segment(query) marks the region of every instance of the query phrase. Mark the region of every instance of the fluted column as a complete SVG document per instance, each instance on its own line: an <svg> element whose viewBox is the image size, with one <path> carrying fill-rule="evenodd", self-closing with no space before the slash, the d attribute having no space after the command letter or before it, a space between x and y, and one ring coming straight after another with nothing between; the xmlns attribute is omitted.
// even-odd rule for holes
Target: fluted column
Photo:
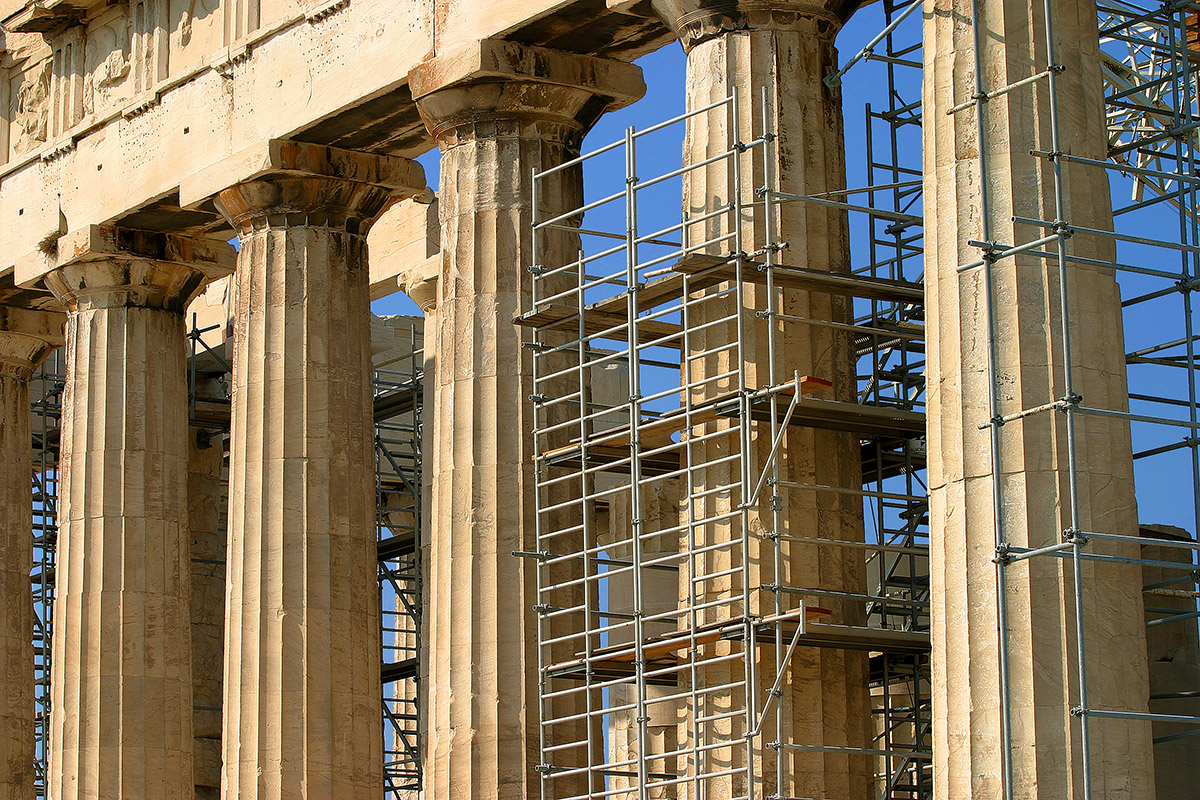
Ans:
<svg viewBox="0 0 1200 800"><path fill-rule="evenodd" d="M1049 555L1004 567L1004 597L997 593L995 522L1008 545L1033 548L1058 545L1071 536L1066 415L1049 411L1004 424L997 433L998 473L993 469L989 420L1066 398L1062 327L1071 328L1074 390L1088 407L1125 412L1128 402L1120 294L1112 268L1071 261L1065 287L1060 284L1057 261L1024 255L999 259L989 269L957 270L982 256L971 240L1017 245L1043 237L1045 228L1013 223L1012 216L1057 221L1053 163L1029 151L1052 151L1050 98L1045 78L984 103L951 113L953 106L1056 67L1059 150L1103 161L1108 144L1095 7L1090 3L1051 2L1057 65L1048 63L1043 4L984 0L931 0L926 3L923 111L925 242L928 343L928 401L935 795L947 799L1002 797L1006 758L1011 756L1012 794L1022 800L1084 797L1084 758L1090 759L1091 798L1154 798L1151 725L1141 720L1090 718L1090 753L1084 754L1077 656L1075 585L1072 564ZM1141 571L1136 564L1083 561L1082 628L1087 646L1087 710L1147 712L1148 686ZM1076 414L1075 424L1081 530L1138 536L1129 424L1121 419ZM1071 225L1112 231L1109 178L1102 168L1063 162L1066 203L1061 220ZM1105 261L1115 256L1111 240L1077 233L1066 242L1070 254ZM1007 643L1012 748L1002 746L1001 641ZM1139 547L1091 539L1086 552L1136 558ZM1060 292L1066 292L1071 316L1061 318ZM978 37L970 23L978 12ZM1003 598L1008 619L998 617Z"/></svg>
<svg viewBox="0 0 1200 800"><path fill-rule="evenodd" d="M655 10L675 31L687 53L687 109L698 109L738 93L736 131L726 107L690 118L685 136L683 164L696 164L763 135L763 104L774 141L768 145L769 174L760 148L741 156L740 184L728 159L689 171L683 179L684 215L698 217L741 197L741 250L752 253L769 243L786 244L776 263L846 274L850 269L848 224L844 211L795 201L775 206L774 230L769 232L756 190L774 179L772 188L798 196L832 192L845 188L845 155L840 96L821 81L838 64L833 38L856 3L785 0L712 5L691 0L655 0ZM758 590L772 585L861 594L867 590L863 557L859 549L796 541L797 537L858 541L863 540L862 499L846 492L862 489L859 439L854 433L794 427L787 428L778 465L779 480L830 489L779 488L764 492L750 514L750 532L737 522L719 521L694 525L693 548L725 544L691 561L700 575L741 568L729 578L699 583L696 603L725 602L700 612L703 623L795 609L797 596ZM698 705L685 716L679 744L729 739L730 747L701 752L681 766L681 775L743 770L702 782L710 796L767 795L867 799L871 760L867 755L767 747L768 742L832 748L867 747L871 722L865 652L801 646L793 655L779 701L747 755L741 718L722 718L728 698L704 692L705 687L743 682L745 666L734 659L699 668ZM851 322L850 299L825 293L775 289L747 284L739 313L735 295L696 303L689 319L696 330L686 368L697 402L737 389L734 343L740 340L747 385L755 389L792 380L796 371L833 382L821 398L854 403L857 384L851 335L825 325L765 318L764 311L838 323ZM737 501L711 489L738 483L737 464L696 469L696 516L710 519L733 511ZM691 447L695 464L720 463L737 444L737 422L717 421L692 433L709 437ZM732 213L688 226L688 244L710 254L729 254L733 241L705 244L733 231ZM734 707L762 707L777 670L775 647L764 641L750 657L756 659L760 696L752 699L735 687ZM862 625L866 615L860 602L822 596L837 625ZM743 455L760 471L772 449L769 426L752 426L753 449ZM742 565L741 537L760 530L784 535L778 571L769 537L749 536L749 562ZM694 574L682 569L680 593L687 598ZM741 609L742 575L749 583L751 608ZM773 377L767 336L774 325L776 342ZM720 643L703 648L701 659L724 652ZM783 530L776 530L771 507L778 502ZM680 797L691 796L693 783L680 784Z"/></svg>
<svg viewBox="0 0 1200 800"><path fill-rule="evenodd" d="M414 162L286 142L271 142L257 175L220 192L218 202L237 230L241 245L234 280L236 316L233 375L222 796L231 800L339 800L382 796L381 664L372 448L367 231L392 196L424 188L424 174Z"/></svg>
<svg viewBox="0 0 1200 800"><path fill-rule="evenodd" d="M209 276L220 273L227 245L93 227L81 230L59 241L59 265L44 281L67 309L66 348L66 392L63 400L58 558L54 619L48 791L53 800L180 800L193 798L189 556L187 514L187 399L184 309Z"/></svg>
<svg viewBox="0 0 1200 800"><path fill-rule="evenodd" d="M520 800L539 796L538 711L534 571L510 552L535 548L532 455L531 362L522 344L528 335L512 323L529 301L532 230L531 174L577 156L583 135L604 110L636 99L644 89L638 69L630 65L504 42L486 41L438 56L415 69L409 78L420 112L442 150L440 201L443 259L438 291L437 376L434 440L426 463L434 470L429 574L430 656L426 790L433 800L463 797ZM548 217L582 204L581 172L564 169L539 189L539 213ZM569 234L548 236L543 263L565 263L575 258L579 237ZM567 763L580 753L561 753Z"/></svg>
<svg viewBox="0 0 1200 800"><path fill-rule="evenodd" d="M32 560L32 477L29 381L33 373L53 348L62 344L61 314L0 306L0 800L30 800L34 799L35 721L33 629L34 625L34 603L31 580Z"/></svg>

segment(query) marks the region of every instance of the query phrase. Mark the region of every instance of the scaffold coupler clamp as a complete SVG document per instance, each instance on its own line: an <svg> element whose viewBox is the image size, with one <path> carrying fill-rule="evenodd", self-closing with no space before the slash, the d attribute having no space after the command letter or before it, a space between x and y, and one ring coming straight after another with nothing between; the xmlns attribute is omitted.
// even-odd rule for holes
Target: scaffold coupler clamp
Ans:
<svg viewBox="0 0 1200 800"><path fill-rule="evenodd" d="M1200 288L1200 277L1194 276L1188 276L1176 282L1175 286L1179 292L1186 293Z"/></svg>
<svg viewBox="0 0 1200 800"><path fill-rule="evenodd" d="M1056 220L1051 227L1052 232L1065 238L1070 238L1075 232L1074 228L1066 222L1062 220Z"/></svg>
<svg viewBox="0 0 1200 800"><path fill-rule="evenodd" d="M1089 537L1085 536L1082 531L1076 528L1067 528L1062 533L1063 541L1072 544L1085 545L1090 542Z"/></svg>
<svg viewBox="0 0 1200 800"><path fill-rule="evenodd" d="M1077 409L1083 400L1083 396L1073 391L1062 397L1055 405L1057 411L1065 412L1069 409Z"/></svg>

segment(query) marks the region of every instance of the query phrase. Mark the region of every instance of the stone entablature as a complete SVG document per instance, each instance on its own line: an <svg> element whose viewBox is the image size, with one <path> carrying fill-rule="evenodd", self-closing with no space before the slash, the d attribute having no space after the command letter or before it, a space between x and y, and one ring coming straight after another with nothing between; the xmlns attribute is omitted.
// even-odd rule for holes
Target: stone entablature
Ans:
<svg viewBox="0 0 1200 800"><path fill-rule="evenodd" d="M667 31L659 22L625 10L610 10L605 23L588 29L570 21L583 11L546 0L514 0L471 7L480 0L430 5L420 0L122 0L112 3L89 0L8 2L0 8L0 274L24 260L36 259L40 245L83 225L97 224L224 235L228 233L211 203L181 213L176 194L182 181L259 142L285 137L409 158L434 146L420 121L407 87L408 73L430 55L499 34L532 40L561 37L564 29L585 30L576 46L584 52L632 58L660 44Z"/></svg>

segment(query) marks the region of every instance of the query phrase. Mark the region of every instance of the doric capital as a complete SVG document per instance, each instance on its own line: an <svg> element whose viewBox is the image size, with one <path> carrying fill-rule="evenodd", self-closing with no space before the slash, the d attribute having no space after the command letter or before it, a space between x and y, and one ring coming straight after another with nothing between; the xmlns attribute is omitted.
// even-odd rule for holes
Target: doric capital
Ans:
<svg viewBox="0 0 1200 800"><path fill-rule="evenodd" d="M214 196L221 210L240 233L245 234L257 224L300 225L336 228L363 235L391 201L427 191L423 168L411 159L373 154L287 140L272 140L253 146L184 181L181 187L181 203L189 207Z"/></svg>
<svg viewBox="0 0 1200 800"><path fill-rule="evenodd" d="M453 144L466 131L481 123L492 124L542 125L551 137L581 135L605 112L629 105L646 92L640 68L628 63L487 38L438 55L422 63L409 73L409 84L426 127L444 148Z"/></svg>
<svg viewBox="0 0 1200 800"><path fill-rule="evenodd" d="M57 266L44 276L46 285L69 311L76 311L87 308L130 306L182 311L208 281L232 273L236 257L232 248L224 242L155 232L137 231L105 226L89 226L67 234L59 240Z"/></svg>
<svg viewBox="0 0 1200 800"><path fill-rule="evenodd" d="M65 316L60 313L5 306L0 306L0 375L28 380L50 352L64 343L63 328Z"/></svg>
<svg viewBox="0 0 1200 800"><path fill-rule="evenodd" d="M437 296L441 270L442 255L439 253L407 271L402 274L404 293L413 300L427 317L436 310L438 302Z"/></svg>
<svg viewBox="0 0 1200 800"><path fill-rule="evenodd" d="M687 51L702 42L736 31L801 29L832 39L842 25L865 0L652 0L653 9L665 23L672 28Z"/></svg>

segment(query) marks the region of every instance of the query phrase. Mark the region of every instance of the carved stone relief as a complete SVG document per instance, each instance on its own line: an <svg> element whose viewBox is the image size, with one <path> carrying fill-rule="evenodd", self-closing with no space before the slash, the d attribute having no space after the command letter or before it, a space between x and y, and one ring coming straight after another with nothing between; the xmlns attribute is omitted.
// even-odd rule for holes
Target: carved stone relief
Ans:
<svg viewBox="0 0 1200 800"><path fill-rule="evenodd" d="M172 73L187 72L210 60L218 48L224 47L224 13L221 0L169 0L170 58Z"/></svg>
<svg viewBox="0 0 1200 800"><path fill-rule="evenodd" d="M84 116L103 112L120 104L130 94L124 85L132 69L128 52L128 35L126 19L123 13L108 16L102 24L92 24L87 33L87 54L83 93L84 102L83 111Z"/></svg>
<svg viewBox="0 0 1200 800"><path fill-rule="evenodd" d="M9 95L11 108L7 117L11 122L11 151L13 156L19 156L34 149L48 139L48 101L51 83L51 62L43 61L17 73L12 82Z"/></svg>

